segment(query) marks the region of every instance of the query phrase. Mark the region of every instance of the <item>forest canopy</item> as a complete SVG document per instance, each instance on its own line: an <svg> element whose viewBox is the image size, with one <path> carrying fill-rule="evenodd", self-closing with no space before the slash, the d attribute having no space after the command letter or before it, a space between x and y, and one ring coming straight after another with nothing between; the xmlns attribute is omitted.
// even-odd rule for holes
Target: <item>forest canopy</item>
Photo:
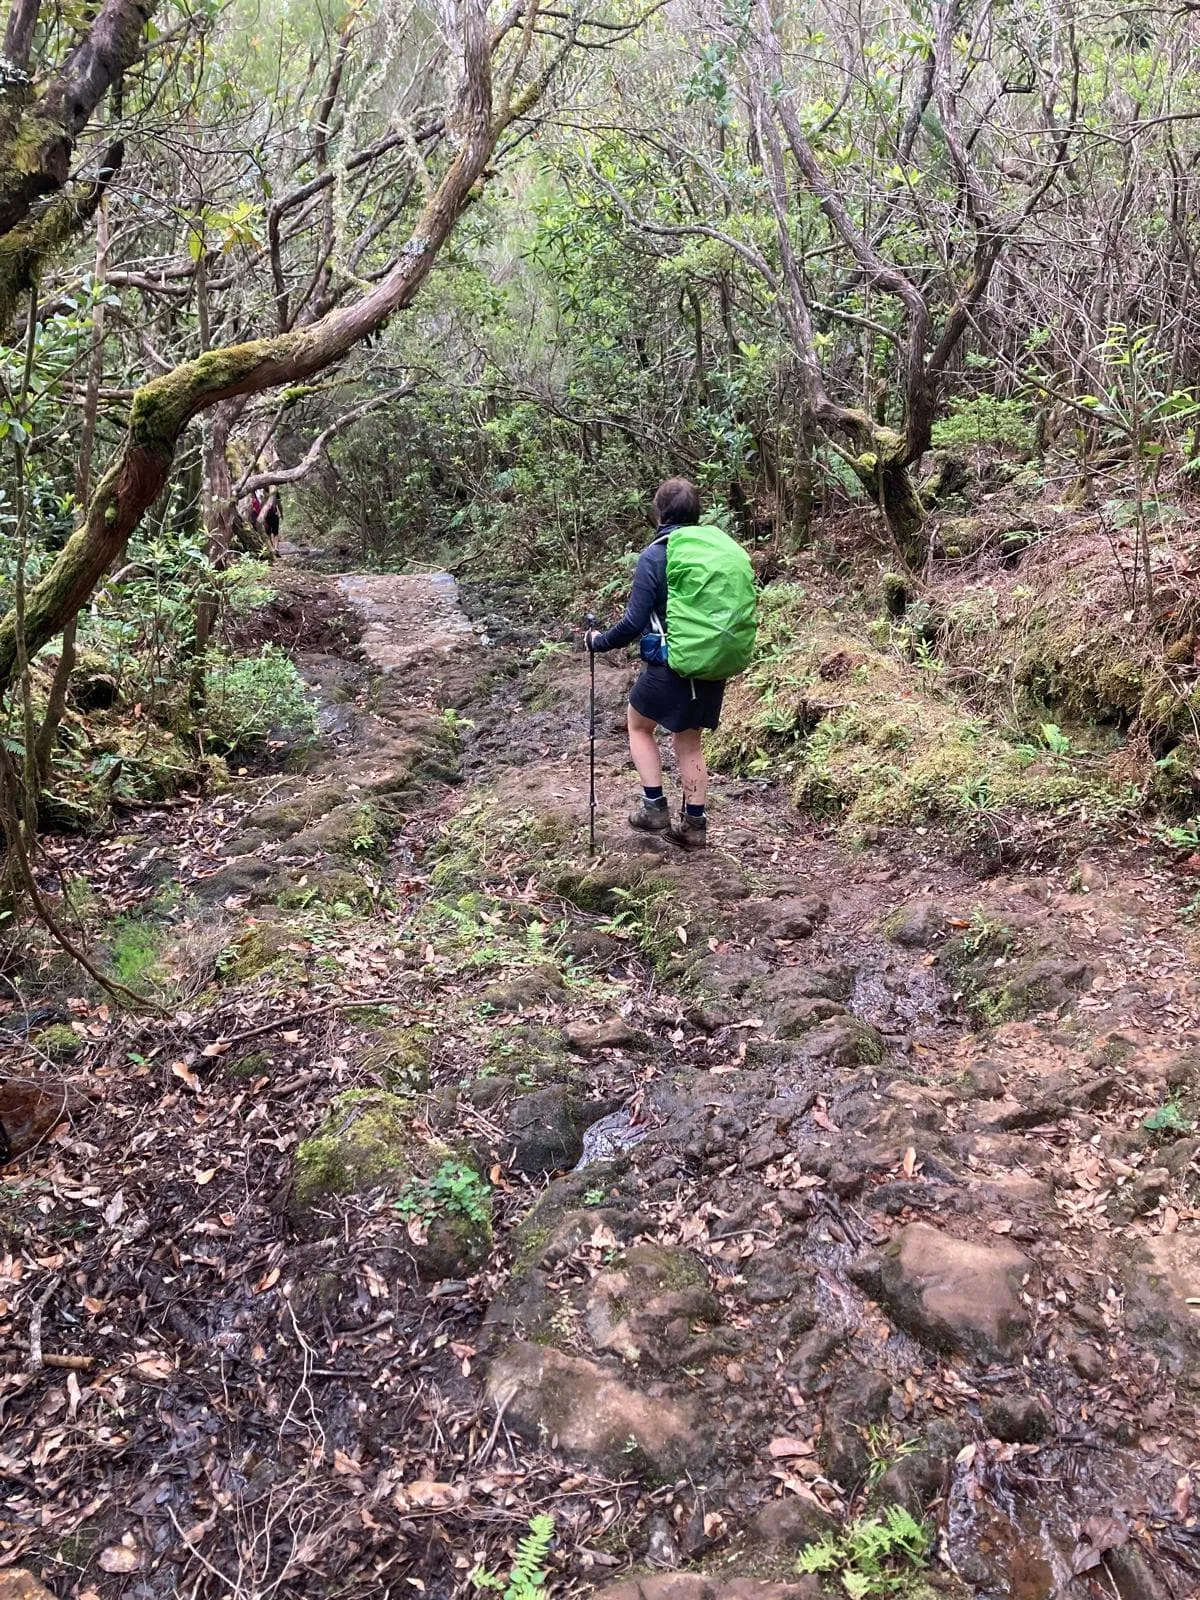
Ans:
<svg viewBox="0 0 1200 1600"><path fill-rule="evenodd" d="M650 3L294 6L109 0L95 13L14 0L7 23L0 143L0 320L6 329L0 447L5 451L0 683L9 684L66 629L67 673L81 609L89 638L125 639L155 701L183 686L194 715L204 698L205 659L232 570L262 535L251 506L284 507L288 531L382 566L434 550L579 571L638 526L646 481L673 469L695 476L710 506L750 539L803 542L821 512L873 504L892 564L918 570L930 555L929 514L971 450L988 443L1027 463L1057 448L1082 472L1114 455L1135 465L1125 516L1139 539L1133 584L1151 592L1150 529L1167 480L1186 483L1196 461L1195 32L1188 12L1135 19L1121 7L1077 17L1051 4L817 5ZM61 693L53 693L40 739L45 770ZM146 626L148 584L169 628Z"/></svg>

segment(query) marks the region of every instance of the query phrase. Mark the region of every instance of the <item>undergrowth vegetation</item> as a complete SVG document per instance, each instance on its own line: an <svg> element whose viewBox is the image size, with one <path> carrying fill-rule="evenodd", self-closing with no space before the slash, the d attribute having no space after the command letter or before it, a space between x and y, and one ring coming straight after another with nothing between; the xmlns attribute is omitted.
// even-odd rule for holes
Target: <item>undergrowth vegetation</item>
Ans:
<svg viewBox="0 0 1200 1600"><path fill-rule="evenodd" d="M784 777L796 803L811 814L838 820L852 836L874 827L927 825L938 820L986 826L990 817L1010 811L1072 812L1085 819L1110 818L1149 799L1170 800L1170 754L1133 765L1117 724L1122 714L1147 727L1178 704L1162 668L1130 660L1128 634L1119 650L1107 633L1059 625L1048 607L1039 615L1012 596L980 587L940 614L927 601L903 595L898 605L886 582L876 609L865 586L857 597L836 598L826 574L814 582L778 581L762 591L758 651L750 670L730 688L723 725L709 743L714 762L728 772Z"/></svg>

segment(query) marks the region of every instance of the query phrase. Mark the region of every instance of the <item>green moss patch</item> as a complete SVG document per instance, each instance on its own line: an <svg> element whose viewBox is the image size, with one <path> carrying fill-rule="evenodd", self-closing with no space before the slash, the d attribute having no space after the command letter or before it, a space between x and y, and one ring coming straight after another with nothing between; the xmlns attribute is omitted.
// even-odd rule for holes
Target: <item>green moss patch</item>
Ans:
<svg viewBox="0 0 1200 1600"><path fill-rule="evenodd" d="M814 814L841 817L850 833L871 825L902 825L941 820L984 822L990 813L1012 809L1050 810L1085 801L1098 808L1117 804L1127 788L1100 758L1071 759L1016 733L1013 737L967 699L942 662L911 632L897 636L890 622L875 626L812 609L805 590L781 583L764 592L759 654L748 673L731 687L727 717L709 745L716 766L753 776L771 770L787 774L795 803ZM915 661L904 652L916 648Z"/></svg>

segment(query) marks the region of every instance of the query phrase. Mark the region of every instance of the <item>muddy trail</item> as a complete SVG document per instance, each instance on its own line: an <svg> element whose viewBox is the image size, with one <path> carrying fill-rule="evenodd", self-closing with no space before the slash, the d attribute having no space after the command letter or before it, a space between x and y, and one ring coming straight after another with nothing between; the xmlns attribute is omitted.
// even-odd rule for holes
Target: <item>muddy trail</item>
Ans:
<svg viewBox="0 0 1200 1600"><path fill-rule="evenodd" d="M766 781L714 780L711 849L688 855L624 826L633 787L621 736L629 666L599 662L599 859L587 857L587 659L544 638L514 591L459 597L447 575L326 580L298 574L277 620L321 703L319 745L298 769L242 775L229 794L139 813L116 838L48 843L45 887L84 883L97 942L149 928L162 1014L124 1014L49 952L0 1017L1 1116L9 1147L0 1198L2 1593L113 1597L467 1595L481 1570L504 1579L535 1514L554 1518L544 1566L550 1591L637 1600L939 1593L1034 1600L1177 1600L1200 1593L1196 1405L1200 1363L1200 990L1178 881L1147 855L1067 851L998 868L986 852L918 834L851 856ZM871 1522L896 1534L881 1556L861 1553Z"/></svg>

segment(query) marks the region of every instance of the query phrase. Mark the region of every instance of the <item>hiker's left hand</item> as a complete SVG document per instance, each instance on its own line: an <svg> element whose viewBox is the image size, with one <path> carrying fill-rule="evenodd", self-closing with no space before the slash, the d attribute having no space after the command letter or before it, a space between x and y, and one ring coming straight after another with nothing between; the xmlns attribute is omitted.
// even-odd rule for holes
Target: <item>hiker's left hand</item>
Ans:
<svg viewBox="0 0 1200 1600"><path fill-rule="evenodd" d="M598 639L601 635L600 630L589 629L585 632L584 639L584 648L589 653L595 653L594 641Z"/></svg>

